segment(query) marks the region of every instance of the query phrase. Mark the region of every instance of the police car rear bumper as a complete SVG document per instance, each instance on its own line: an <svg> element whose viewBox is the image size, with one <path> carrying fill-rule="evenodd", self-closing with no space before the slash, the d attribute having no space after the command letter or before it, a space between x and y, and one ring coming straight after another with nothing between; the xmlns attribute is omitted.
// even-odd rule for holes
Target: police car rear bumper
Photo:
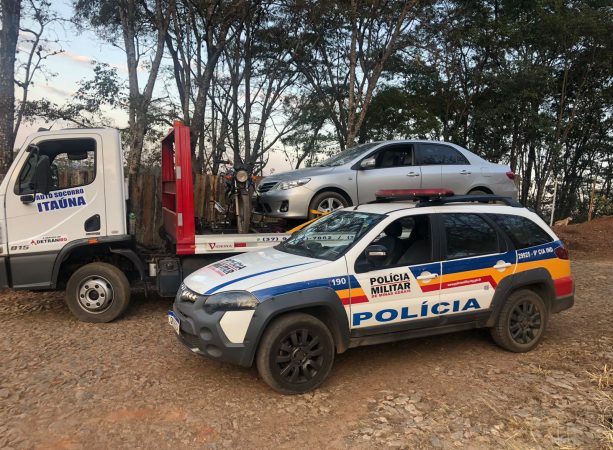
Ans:
<svg viewBox="0 0 613 450"><path fill-rule="evenodd" d="M553 300L552 304L551 313L558 313L567 309L571 308L574 304L574 294L566 296L557 298Z"/></svg>
<svg viewBox="0 0 613 450"><path fill-rule="evenodd" d="M219 324L225 312L219 311L208 315L198 301L194 303L186 301L174 300L173 311L180 321L180 328L178 336L179 341L193 352L206 357L243 366L251 366L253 350L251 345L247 342L240 344L230 343Z"/></svg>

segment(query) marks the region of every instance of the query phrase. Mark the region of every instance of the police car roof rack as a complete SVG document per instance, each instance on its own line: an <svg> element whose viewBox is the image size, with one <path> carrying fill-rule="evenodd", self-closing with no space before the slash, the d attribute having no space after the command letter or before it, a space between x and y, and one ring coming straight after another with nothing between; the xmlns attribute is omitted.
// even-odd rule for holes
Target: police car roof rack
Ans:
<svg viewBox="0 0 613 450"><path fill-rule="evenodd" d="M416 205L418 207L443 205L453 203L469 203L473 202L486 203L500 202L512 207L523 207L523 205L509 197L487 194L489 195L456 195L448 197L421 201Z"/></svg>
<svg viewBox="0 0 613 450"><path fill-rule="evenodd" d="M377 191L375 195L377 199L373 203L382 203L398 201L408 201L417 202L416 207L433 206L438 206L453 203L468 203L477 202L481 203L500 202L508 206L517 207L523 207L523 205L509 197L494 195L455 195L453 191L448 189L389 189Z"/></svg>

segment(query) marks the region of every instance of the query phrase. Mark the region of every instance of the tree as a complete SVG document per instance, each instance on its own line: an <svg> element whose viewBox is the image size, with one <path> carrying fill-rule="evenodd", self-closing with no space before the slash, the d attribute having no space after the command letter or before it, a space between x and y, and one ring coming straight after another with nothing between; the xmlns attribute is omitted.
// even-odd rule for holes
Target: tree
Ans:
<svg viewBox="0 0 613 450"><path fill-rule="evenodd" d="M0 10L2 25L0 32L0 174L5 174L12 162L14 141L15 85L14 87L15 71L16 49L18 39L21 9L21 0L0 0Z"/></svg>
<svg viewBox="0 0 613 450"><path fill-rule="evenodd" d="M174 6L174 0L152 0L151 2L135 0L76 0L74 4L76 20L80 23L88 23L104 39L125 51L128 74L129 101L128 110L128 142L129 146L128 165L128 174L130 178L131 193L130 198L135 198L133 190L137 187L133 181L140 168L141 159L146 135L151 126L149 110L152 104L154 90L164 52L166 34L170 19L166 11ZM147 71L146 81L142 89L138 73L144 65Z"/></svg>
<svg viewBox="0 0 613 450"><path fill-rule="evenodd" d="M334 126L341 149L353 146L364 121L377 86L387 63L396 51L399 38L409 27L412 21L410 14L417 1L397 0L378 1L352 0L348 2L336 2L332 5L319 2L313 4L296 1L289 2L284 9L292 24L284 27L287 31L285 38L289 43L292 54L292 62L304 77L305 86L325 104L329 112L329 120Z"/></svg>

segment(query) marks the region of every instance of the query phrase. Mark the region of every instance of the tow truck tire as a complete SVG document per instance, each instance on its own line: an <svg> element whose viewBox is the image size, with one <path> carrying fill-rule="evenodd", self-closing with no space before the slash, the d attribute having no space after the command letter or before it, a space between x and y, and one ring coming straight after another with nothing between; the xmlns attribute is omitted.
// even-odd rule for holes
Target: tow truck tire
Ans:
<svg viewBox="0 0 613 450"><path fill-rule="evenodd" d="M130 301L130 284L124 273L118 268L110 264L102 262L96 262L85 265L74 272L67 283L65 299L70 311L82 322L102 323L110 322L125 313Z"/></svg>
<svg viewBox="0 0 613 450"><path fill-rule="evenodd" d="M322 384L327 377L332 367L335 354L334 340L328 328L323 322L311 315L302 313L290 313L275 320L266 329L259 345L256 360L258 371L263 380L273 389L282 394L300 394L313 390Z"/></svg>
<svg viewBox="0 0 613 450"><path fill-rule="evenodd" d="M522 289L512 293L503 306L496 323L490 331L495 342L501 347L509 351L518 353L527 352L535 348L541 340L548 320L548 310L542 298L534 291L527 289Z"/></svg>

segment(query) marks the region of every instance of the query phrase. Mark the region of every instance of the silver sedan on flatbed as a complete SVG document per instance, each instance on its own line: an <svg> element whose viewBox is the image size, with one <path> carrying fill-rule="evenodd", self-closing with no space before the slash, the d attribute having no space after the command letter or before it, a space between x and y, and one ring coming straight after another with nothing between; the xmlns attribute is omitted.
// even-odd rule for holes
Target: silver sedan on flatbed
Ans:
<svg viewBox="0 0 613 450"><path fill-rule="evenodd" d="M362 144L342 152L315 166L272 175L261 180L256 191L258 198L256 210L269 216L291 219L313 217L311 210L326 212L352 205L362 204L375 200L375 192L382 189L413 189L444 188L449 189L459 195L468 194L494 194L517 199L517 189L514 181L515 175L508 166L489 162L458 145L437 141L388 141Z"/></svg>

